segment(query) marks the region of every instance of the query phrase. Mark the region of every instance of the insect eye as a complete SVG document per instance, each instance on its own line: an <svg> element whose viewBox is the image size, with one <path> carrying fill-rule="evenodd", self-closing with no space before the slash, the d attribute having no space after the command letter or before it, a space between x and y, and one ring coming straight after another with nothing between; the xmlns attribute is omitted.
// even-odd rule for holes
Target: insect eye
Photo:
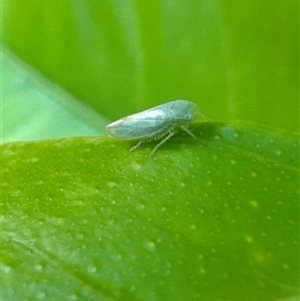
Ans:
<svg viewBox="0 0 300 301"><path fill-rule="evenodd" d="M186 114L184 117L185 120L189 121L193 119L192 114Z"/></svg>

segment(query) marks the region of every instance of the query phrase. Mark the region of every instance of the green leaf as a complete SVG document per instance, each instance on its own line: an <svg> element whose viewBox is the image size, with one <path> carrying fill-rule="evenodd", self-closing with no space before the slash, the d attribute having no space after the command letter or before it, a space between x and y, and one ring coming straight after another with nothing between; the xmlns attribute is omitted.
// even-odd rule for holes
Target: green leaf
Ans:
<svg viewBox="0 0 300 301"><path fill-rule="evenodd" d="M73 138L32 142L8 143L2 146L2 288L3 300L144 300L296 300L299 290L299 136L241 122L231 124L211 123L197 124L191 129L204 143L198 141L183 133L175 136L159 148L153 157L148 156L155 143L145 144L132 153L127 152L133 142L104 138Z"/></svg>
<svg viewBox="0 0 300 301"><path fill-rule="evenodd" d="M236 119L242 119L292 131L299 131L299 42L299 1L295 0L284 1L280 0L264 1L259 0L243 1L230 0L220 2L208 0L191 1L181 0L124 1L114 0L90 1L35 1L5 0L3 4L2 21L2 40L11 50L52 81L60 86L107 118L114 119L175 99L188 99L198 104L203 113L215 120L230 122Z"/></svg>
<svg viewBox="0 0 300 301"><path fill-rule="evenodd" d="M16 57L10 52L6 50L2 52L2 92L3 96L1 104L2 119L1 122L1 142L29 140L78 136L86 136L99 135L104 133L105 124L108 122L106 118L102 118L91 109L74 98L52 82L44 78L34 70Z"/></svg>

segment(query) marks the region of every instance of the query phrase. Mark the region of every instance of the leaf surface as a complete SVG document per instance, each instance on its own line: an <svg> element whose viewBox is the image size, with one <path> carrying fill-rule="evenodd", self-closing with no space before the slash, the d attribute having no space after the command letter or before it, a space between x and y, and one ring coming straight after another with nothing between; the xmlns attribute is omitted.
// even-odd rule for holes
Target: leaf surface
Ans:
<svg viewBox="0 0 300 301"><path fill-rule="evenodd" d="M299 136L273 130L242 122L235 122L231 124L211 123L196 124L192 130L204 143L198 141L183 133L179 133L158 149L153 158L148 156L155 143L145 144L132 153L127 152L132 142L103 138L72 138L31 142L9 143L2 146L2 256L3 293L4 300L186 300L278 300L296 298L299 290Z"/></svg>

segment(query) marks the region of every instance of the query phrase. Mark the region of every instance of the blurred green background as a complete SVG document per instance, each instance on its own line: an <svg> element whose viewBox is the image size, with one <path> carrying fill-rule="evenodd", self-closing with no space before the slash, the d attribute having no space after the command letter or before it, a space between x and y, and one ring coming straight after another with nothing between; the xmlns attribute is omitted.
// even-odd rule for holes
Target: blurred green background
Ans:
<svg viewBox="0 0 300 301"><path fill-rule="evenodd" d="M290 131L299 131L299 51L298 34L299 2L294 0L284 1L279 0L269 1L220 1L206 0L192 1L178 0L130 1L106 0L102 1L82 0L64 1L7 0L2 2L2 71L3 141L84 135L100 135L105 133L105 124L109 121L140 110L175 99L188 99L197 103L204 114L216 121L248 120Z"/></svg>

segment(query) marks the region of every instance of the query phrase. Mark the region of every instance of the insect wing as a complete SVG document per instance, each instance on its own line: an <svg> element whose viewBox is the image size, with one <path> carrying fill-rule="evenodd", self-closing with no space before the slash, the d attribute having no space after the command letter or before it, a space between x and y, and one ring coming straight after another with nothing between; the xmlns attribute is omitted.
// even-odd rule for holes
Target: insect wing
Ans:
<svg viewBox="0 0 300 301"><path fill-rule="evenodd" d="M155 136L171 123L172 123L172 119L163 106L161 105L156 107L143 111L139 113L133 114L120 119L108 125L106 129L109 134L114 137L128 139L150 138Z"/></svg>

